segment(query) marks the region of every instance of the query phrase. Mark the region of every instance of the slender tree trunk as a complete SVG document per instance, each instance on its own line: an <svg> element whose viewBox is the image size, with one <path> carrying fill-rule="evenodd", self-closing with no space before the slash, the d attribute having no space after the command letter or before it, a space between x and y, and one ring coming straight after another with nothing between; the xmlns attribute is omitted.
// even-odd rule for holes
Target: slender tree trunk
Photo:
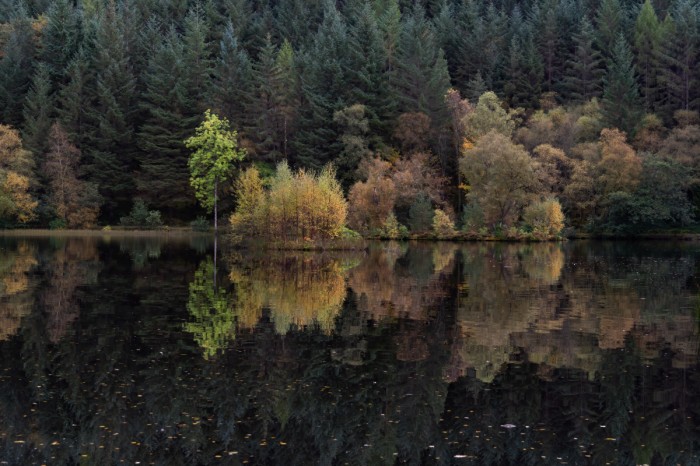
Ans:
<svg viewBox="0 0 700 466"><path fill-rule="evenodd" d="M214 195L214 221L215 235L218 235L218 178L219 177L215 178Z"/></svg>

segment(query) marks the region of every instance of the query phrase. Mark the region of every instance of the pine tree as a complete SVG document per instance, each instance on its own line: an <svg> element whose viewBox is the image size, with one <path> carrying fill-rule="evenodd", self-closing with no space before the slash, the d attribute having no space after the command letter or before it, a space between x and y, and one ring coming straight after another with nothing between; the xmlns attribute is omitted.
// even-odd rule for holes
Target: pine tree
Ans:
<svg viewBox="0 0 700 466"><path fill-rule="evenodd" d="M396 102L389 84L389 74L386 68L388 57L383 45L382 35L375 17L374 13L369 4L365 5L358 13L350 32L348 47L350 64L348 70L348 83L351 89L349 101L355 104L362 104L365 108L365 116L368 120L370 137L378 143L389 133L388 125L396 116Z"/></svg>
<svg viewBox="0 0 700 466"><path fill-rule="evenodd" d="M0 61L0 109L2 121L15 127L19 126L22 120L22 109L25 97L28 92L34 65L35 48L33 42L33 33L29 19L24 16L15 20L11 26L11 31L3 49Z"/></svg>
<svg viewBox="0 0 700 466"><path fill-rule="evenodd" d="M624 14L621 6L618 0L602 0L596 14L597 45L601 51L605 54L606 58L610 58L619 37L623 30Z"/></svg>
<svg viewBox="0 0 700 466"><path fill-rule="evenodd" d="M698 109L698 73L696 72L700 56L700 12L692 0L679 0L674 6L673 10L663 23L663 37L658 57L660 64L660 83L667 94L667 99L663 104L663 108L666 118L670 119L674 111L678 109Z"/></svg>
<svg viewBox="0 0 700 466"><path fill-rule="evenodd" d="M171 30L150 59L145 78L146 88L142 103L146 118L137 136L138 147L142 150L140 170L137 176L137 186L139 194L150 206L164 211L169 215L181 214L194 205L194 198L190 189L187 165L188 153L182 141L190 135L197 122L190 114L189 108L193 103L189 101L184 76L184 46L181 39L175 31Z"/></svg>
<svg viewBox="0 0 700 466"><path fill-rule="evenodd" d="M612 56L609 62L607 74L604 82L605 86L602 102L602 108L605 120L608 125L625 131L628 135L632 135L641 113L639 94L636 78L636 74L631 52L626 40L620 35L612 52Z"/></svg>
<svg viewBox="0 0 700 466"><path fill-rule="evenodd" d="M92 103L90 93L94 86L94 68L85 49L81 48L67 68L67 82L59 91L57 99L57 116L69 138L73 143L80 144L85 139L90 125L88 124L89 118L86 114Z"/></svg>
<svg viewBox="0 0 700 466"><path fill-rule="evenodd" d="M84 126L89 126L88 144L85 151L89 162L90 179L98 184L100 193L105 198L105 207L103 211L106 220L113 222L129 210L135 190L133 174L137 167L135 139L136 95L136 80L130 59L128 35L124 33L126 26L121 15L124 11L118 11L114 2L109 2L101 13L96 29L94 66L96 71L92 97L92 109L88 112L89 120L79 123Z"/></svg>
<svg viewBox="0 0 700 466"><path fill-rule="evenodd" d="M581 20L579 32L573 38L575 48L566 64L567 70L562 85L562 94L568 99L574 102L585 102L595 97L600 97L602 90L602 81L605 73L602 56L594 47L595 36L593 28L589 20L585 17Z"/></svg>
<svg viewBox="0 0 700 466"><path fill-rule="evenodd" d="M429 116L433 125L440 128L449 116L443 99L450 85L450 81L444 54L438 47L434 32L424 16L424 12L420 7L416 7L410 15L404 20L399 43L396 68L393 75L393 84L402 112L422 112Z"/></svg>
<svg viewBox="0 0 700 466"><path fill-rule="evenodd" d="M301 110L299 131L294 143L298 161L305 167L319 169L331 161L342 149L339 130L332 121L333 113L344 108L348 91L345 86L348 60L347 53L347 26L332 2L325 3L324 20L316 35L312 48L304 52L300 57L301 64L300 68L301 88L306 105Z"/></svg>
<svg viewBox="0 0 700 466"><path fill-rule="evenodd" d="M48 135L51 123L53 108L53 98L51 94L51 90L50 73L48 67L41 62L36 68L32 83L26 99L23 111L24 122L22 139L26 148L32 152L37 159L45 153L47 146Z"/></svg>
<svg viewBox="0 0 700 466"><path fill-rule="evenodd" d="M66 69L82 42L82 19L79 11L70 0L55 0L49 9L47 15L47 23L42 33L42 51L41 56L42 62L46 64L52 88L52 93L64 82Z"/></svg>
<svg viewBox="0 0 700 466"><path fill-rule="evenodd" d="M537 49L531 32L526 28L523 37L514 37L511 42L510 55L510 60L507 74L509 78L504 87L504 92L509 102L512 107L524 106L530 108L536 107L542 90L544 67L542 59Z"/></svg>
<svg viewBox="0 0 700 466"><path fill-rule="evenodd" d="M281 150L285 159L288 159L290 152L289 141L294 135L297 125L297 117L299 112L300 100L299 78L296 67L295 58L295 54L289 41L285 40L279 50L275 62L278 78L276 82L278 87L275 91L281 122Z"/></svg>
<svg viewBox="0 0 700 466"><path fill-rule="evenodd" d="M232 23L229 23L220 42L218 56L213 67L213 77L211 91L211 99L218 114L228 119L234 127L241 128L248 126L248 110L251 104L253 86L252 81L252 66L247 52L240 46L235 32Z"/></svg>
<svg viewBox="0 0 700 466"><path fill-rule="evenodd" d="M255 150L259 160L264 160L273 163L278 162L281 157L281 148L279 143L280 123L275 92L279 88L277 84L279 76L276 64L277 49L272 43L270 35L268 33L265 45L258 54L258 58L253 65L253 72L255 91L250 110L254 118L249 133L255 143Z"/></svg>
<svg viewBox="0 0 700 466"><path fill-rule="evenodd" d="M636 19L634 38L634 45L636 60L636 68L639 74L641 84L641 93L645 110L650 111L657 98L658 87L657 78L659 71L657 64L658 49L660 44L661 36L661 31L660 24L650 0L645 0Z"/></svg>

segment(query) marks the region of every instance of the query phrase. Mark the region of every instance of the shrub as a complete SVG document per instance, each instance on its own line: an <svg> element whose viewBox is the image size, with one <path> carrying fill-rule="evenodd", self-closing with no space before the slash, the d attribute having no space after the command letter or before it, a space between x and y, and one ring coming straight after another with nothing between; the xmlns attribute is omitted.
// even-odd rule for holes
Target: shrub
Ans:
<svg viewBox="0 0 700 466"><path fill-rule="evenodd" d="M392 211L384 222L381 228L377 230L377 235L382 238L389 239L406 239L409 233L407 228L403 225L399 223L394 213Z"/></svg>
<svg viewBox="0 0 700 466"><path fill-rule="evenodd" d="M129 215L120 219L121 226L129 226L155 228L163 225L162 222L160 211L155 210L149 211L145 202L140 199L136 199Z"/></svg>
<svg viewBox="0 0 700 466"><path fill-rule="evenodd" d="M61 230L66 228L67 224L65 220L57 218L49 222L49 228L52 230Z"/></svg>
<svg viewBox="0 0 700 466"><path fill-rule="evenodd" d="M210 228L210 224L208 220L204 217L202 216L198 216L195 220L190 223L191 228L195 231L208 231Z"/></svg>
<svg viewBox="0 0 700 466"><path fill-rule="evenodd" d="M411 206L409 210L409 222L410 230L415 233L430 231L434 221L434 216L435 212L433 211L432 204L428 196L421 194L416 199Z"/></svg>
<svg viewBox="0 0 700 466"><path fill-rule="evenodd" d="M432 221L432 228L434 233L437 238L441 239L445 239L453 237L456 233L454 223L450 218L444 211L440 209L436 209Z"/></svg>
<svg viewBox="0 0 700 466"><path fill-rule="evenodd" d="M532 230L535 235L559 235L564 227L564 215L559 201L553 198L542 201L534 202L527 207L522 215L525 222Z"/></svg>

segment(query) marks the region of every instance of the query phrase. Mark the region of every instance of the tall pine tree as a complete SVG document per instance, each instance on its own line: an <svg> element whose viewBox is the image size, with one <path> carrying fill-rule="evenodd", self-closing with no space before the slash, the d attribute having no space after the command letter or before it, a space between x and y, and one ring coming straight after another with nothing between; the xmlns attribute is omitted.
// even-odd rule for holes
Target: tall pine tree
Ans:
<svg viewBox="0 0 700 466"><path fill-rule="evenodd" d="M613 50L604 83L605 87L602 102L603 113L606 124L621 129L631 137L641 115L641 107L635 69L632 54L624 37L620 34Z"/></svg>

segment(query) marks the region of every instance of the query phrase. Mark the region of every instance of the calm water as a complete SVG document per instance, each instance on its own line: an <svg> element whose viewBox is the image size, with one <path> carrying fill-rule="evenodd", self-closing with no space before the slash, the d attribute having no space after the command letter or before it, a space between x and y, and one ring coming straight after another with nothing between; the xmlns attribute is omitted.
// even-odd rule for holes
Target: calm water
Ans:
<svg viewBox="0 0 700 466"><path fill-rule="evenodd" d="M204 240L61 238L46 239L0 238L0 464L192 464L369 465L396 464L549 465L700 464L700 373L698 369L700 302L700 244L571 242L566 244L377 244L368 253L219 255L215 268L211 244Z"/></svg>

